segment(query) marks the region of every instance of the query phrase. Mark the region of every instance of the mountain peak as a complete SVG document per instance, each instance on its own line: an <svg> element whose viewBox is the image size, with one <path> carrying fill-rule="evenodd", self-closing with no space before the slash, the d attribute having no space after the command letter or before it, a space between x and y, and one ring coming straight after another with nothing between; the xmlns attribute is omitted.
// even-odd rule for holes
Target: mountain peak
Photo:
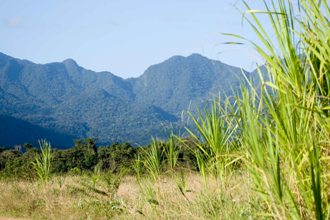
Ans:
<svg viewBox="0 0 330 220"><path fill-rule="evenodd" d="M191 62L209 62L214 61L205 56L198 53L194 53L186 57L187 60Z"/></svg>
<svg viewBox="0 0 330 220"><path fill-rule="evenodd" d="M208 59L207 57L202 55L198 53L192 53L192 54L188 56L176 55L169 58L168 60L172 60L175 59L173 60L180 59L184 60L187 59Z"/></svg>
<svg viewBox="0 0 330 220"><path fill-rule="evenodd" d="M206 57L198 53L193 53L186 58L206 58Z"/></svg>
<svg viewBox="0 0 330 220"><path fill-rule="evenodd" d="M71 59L73 58L67 58L69 59L65 59L62 63L66 65L77 66L78 66L78 65L75 60Z"/></svg>

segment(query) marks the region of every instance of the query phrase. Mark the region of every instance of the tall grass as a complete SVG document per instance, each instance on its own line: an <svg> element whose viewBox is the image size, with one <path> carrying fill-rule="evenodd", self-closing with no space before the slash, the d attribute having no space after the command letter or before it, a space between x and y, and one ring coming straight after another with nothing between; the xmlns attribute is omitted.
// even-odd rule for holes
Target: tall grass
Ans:
<svg viewBox="0 0 330 220"><path fill-rule="evenodd" d="M252 10L244 0L247 11L245 18L255 32L261 43L259 44L249 41L266 62L269 81L264 81L263 74L259 69L259 74L262 85L261 91L257 92L254 88L245 89L238 103L241 120L241 143L246 152L246 161L260 195L267 205L269 214L279 219L293 218L298 219L304 219L308 218L323 219L329 215L329 178L325 168L329 166L329 158L326 153L329 149L329 98L330 42L329 1L304 0L300 1L270 0L272 1L263 1L265 10ZM272 33L267 33L261 22L266 17L272 25Z"/></svg>
<svg viewBox="0 0 330 220"><path fill-rule="evenodd" d="M327 171L330 167L329 149L330 145L330 71L330 16L329 1L323 0L304 0L298 1L276 0L264 1L264 10L251 9L248 3L243 1L246 8L244 18L254 31L260 43L256 43L236 34L232 36L250 43L265 61L266 72L262 72L262 67L258 71L258 76L261 83L261 88L253 88L254 83L248 80L249 88L242 86L242 93L237 96L235 104L228 104L229 108L222 108L219 102L214 102L212 108L203 114L199 113L197 117L191 116L197 128L197 133L189 130L190 135L198 140L200 151L195 155L201 172L205 173L205 167L217 167L216 171L223 169L222 162L219 158L226 158L230 143L239 142L242 151L245 155L245 163L254 182L255 188L264 202L265 211L262 215L271 216L278 219L324 219L330 217L329 193L330 179ZM268 19L272 27L272 33L267 32L263 24L263 19Z"/></svg>
<svg viewBox="0 0 330 220"><path fill-rule="evenodd" d="M144 153L144 157L142 161L143 163L144 168L145 168L152 179L157 180L161 174L162 168L162 164L163 150L161 147L161 143L158 141L154 139L153 139L151 144L149 148L145 149L143 149Z"/></svg>
<svg viewBox="0 0 330 220"><path fill-rule="evenodd" d="M50 178L51 172L50 167L51 169L51 144L45 140L40 140L39 143L41 154L37 155L35 161L34 163L33 161L33 166L35 170L37 176L40 181L44 182L49 180Z"/></svg>
<svg viewBox="0 0 330 220"><path fill-rule="evenodd" d="M177 164L179 155L179 150L178 146L176 142L176 137L172 132L171 134L168 141L164 146L165 147L164 152L164 153L166 157L167 162L167 166L170 171L174 171L175 168Z"/></svg>
<svg viewBox="0 0 330 220"><path fill-rule="evenodd" d="M192 113L189 114L196 128L195 130L187 128L187 130L199 149L194 151L198 167L201 174L205 178L208 172L218 177L225 173L228 165L232 163L234 159L232 153L235 148L235 133L237 133L238 123L236 115L237 113L237 109L235 109L235 103L230 102L230 98L227 98L222 102L220 98L212 101L210 106L206 106L203 111L197 111L197 117Z"/></svg>

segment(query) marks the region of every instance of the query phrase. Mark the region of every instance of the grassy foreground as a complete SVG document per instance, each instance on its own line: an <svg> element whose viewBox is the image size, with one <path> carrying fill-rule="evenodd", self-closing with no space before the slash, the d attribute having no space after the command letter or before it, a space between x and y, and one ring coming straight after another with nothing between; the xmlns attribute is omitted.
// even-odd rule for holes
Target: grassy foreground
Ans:
<svg viewBox="0 0 330 220"><path fill-rule="evenodd" d="M134 176L125 176L122 180L109 183L102 174L96 183L90 176L60 176L51 178L49 182L42 184L37 182L19 181L0 181L0 216L12 217L28 219L242 219L257 218L258 209L261 209L258 202L250 189L251 182L247 173L236 173L232 176L228 176L220 182L213 177L207 177L208 184L204 186L204 181L198 173L187 172L176 179L169 175L164 175L154 182L149 178L143 178L138 182L142 182L142 189ZM221 192L220 188L225 189Z"/></svg>

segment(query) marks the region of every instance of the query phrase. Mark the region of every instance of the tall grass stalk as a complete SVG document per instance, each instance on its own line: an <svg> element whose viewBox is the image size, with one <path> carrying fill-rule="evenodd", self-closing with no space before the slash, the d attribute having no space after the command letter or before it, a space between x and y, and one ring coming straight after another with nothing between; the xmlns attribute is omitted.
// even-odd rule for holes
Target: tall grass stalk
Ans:
<svg viewBox="0 0 330 220"><path fill-rule="evenodd" d="M144 166L147 170L150 176L155 180L157 180L159 177L161 173L162 165L162 158L163 150L160 146L160 144L157 140L153 139L151 144L149 148L149 149L144 150L145 157L143 158L143 162Z"/></svg>
<svg viewBox="0 0 330 220"><path fill-rule="evenodd" d="M39 143L41 154L37 155L35 159L35 162L33 162L33 166L37 176L40 181L45 182L49 180L51 173L51 169L50 171L51 165L51 144L45 140L40 140Z"/></svg>
<svg viewBox="0 0 330 220"><path fill-rule="evenodd" d="M142 175L143 167L143 163L141 157L141 155L139 154L137 154L137 157L133 165L133 168L135 172L136 179L140 186Z"/></svg>
<svg viewBox="0 0 330 220"><path fill-rule="evenodd" d="M197 164L198 170L203 179L204 185L205 186L207 187L207 174L206 167L207 161L206 161L204 153L199 150L197 150L193 153L195 153L195 156Z"/></svg>
<svg viewBox="0 0 330 220"><path fill-rule="evenodd" d="M94 189L96 187L97 181L98 183L101 178L102 163L101 162L97 164L96 165L93 170L93 173L91 174L91 178L93 185Z"/></svg>
<svg viewBox="0 0 330 220"><path fill-rule="evenodd" d="M229 156L231 151L233 150L232 145L235 141L235 134L237 130L237 118L231 116L235 114L234 104L231 103L228 98L224 101L222 107L220 99L218 100L213 100L210 107L203 110L205 111L198 111L196 116L192 113L189 114L196 128L196 131L187 128L187 130L198 146L199 150L194 152L196 157L198 167L205 179L206 172L211 173L217 177L223 175L226 170L227 165L231 163L232 158Z"/></svg>
<svg viewBox="0 0 330 220"><path fill-rule="evenodd" d="M170 171L174 171L175 168L178 160L179 152L178 146L176 142L176 138L174 134L172 132L168 141L165 145L165 147L164 152L167 159L167 162L168 168Z"/></svg>

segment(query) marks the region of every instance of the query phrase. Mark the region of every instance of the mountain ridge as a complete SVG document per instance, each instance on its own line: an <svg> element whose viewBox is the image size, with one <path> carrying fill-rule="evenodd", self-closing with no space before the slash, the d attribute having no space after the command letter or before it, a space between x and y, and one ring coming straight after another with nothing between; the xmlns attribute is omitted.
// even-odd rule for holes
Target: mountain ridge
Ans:
<svg viewBox="0 0 330 220"><path fill-rule="evenodd" d="M8 117L12 117L42 128L77 138L94 137L102 144L127 141L134 143L143 144L148 143L152 135L163 138L168 134L163 130L168 130L173 127L178 129L180 122L180 113L192 106L199 106L206 100L215 96L220 92L231 93L239 89L240 82L244 80L243 73L247 75L251 73L195 53L188 56L173 56L163 62L150 66L139 77L124 79L108 71L96 72L84 68L71 58L66 59L61 62L55 62L44 64L38 64L25 60L17 59L0 53L0 101L1 107L0 114ZM67 141L63 144L57 138L54 145L60 147L68 147ZM0 145L6 145L6 143L0 141Z"/></svg>

